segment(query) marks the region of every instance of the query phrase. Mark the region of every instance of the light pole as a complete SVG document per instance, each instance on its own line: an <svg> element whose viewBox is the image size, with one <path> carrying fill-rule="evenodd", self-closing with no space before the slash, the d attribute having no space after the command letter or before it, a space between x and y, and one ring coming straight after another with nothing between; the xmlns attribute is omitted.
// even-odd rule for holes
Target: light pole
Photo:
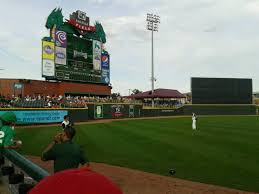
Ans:
<svg viewBox="0 0 259 194"><path fill-rule="evenodd" d="M148 12L147 16L147 20L146 18L147 24L147 30L150 30L152 32L151 45L152 49L151 47L151 77L152 95L152 107L154 107L154 100L153 96L154 92L154 81L156 81L154 77L154 57L153 40L153 33L154 31L158 32L158 25L160 22L160 17L158 15L150 14Z"/></svg>

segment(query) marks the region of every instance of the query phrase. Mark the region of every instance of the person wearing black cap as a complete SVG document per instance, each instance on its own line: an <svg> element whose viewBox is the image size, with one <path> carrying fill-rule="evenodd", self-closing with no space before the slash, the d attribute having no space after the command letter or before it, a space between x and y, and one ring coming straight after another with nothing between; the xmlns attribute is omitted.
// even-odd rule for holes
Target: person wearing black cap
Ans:
<svg viewBox="0 0 259 194"><path fill-rule="evenodd" d="M63 132L59 133L55 136L53 140L42 153L42 159L43 161L54 160L54 171L55 173L67 169L78 168L80 164L85 165L89 165L89 161L88 160L84 155L83 151L81 150L80 146L72 142L73 137L74 137L76 132L74 128L73 128L69 126L65 128L64 128Z"/></svg>

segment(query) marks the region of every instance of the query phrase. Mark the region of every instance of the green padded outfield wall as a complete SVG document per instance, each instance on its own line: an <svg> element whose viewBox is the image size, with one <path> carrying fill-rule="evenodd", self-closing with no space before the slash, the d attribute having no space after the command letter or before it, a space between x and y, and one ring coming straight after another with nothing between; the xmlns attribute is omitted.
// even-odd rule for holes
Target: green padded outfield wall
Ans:
<svg viewBox="0 0 259 194"><path fill-rule="evenodd" d="M142 104L116 104L102 103L104 104L99 103L97 104L88 104L88 107L89 119L107 119L126 118L136 118L141 116L141 114Z"/></svg>
<svg viewBox="0 0 259 194"><path fill-rule="evenodd" d="M186 105L183 107L183 111L184 115L191 115L193 112L198 115L256 115L256 105Z"/></svg>
<svg viewBox="0 0 259 194"><path fill-rule="evenodd" d="M225 78L197 78L195 77L191 79L192 104L252 104L252 79L247 79Z"/></svg>
<svg viewBox="0 0 259 194"><path fill-rule="evenodd" d="M167 108L151 109L152 108L142 109L141 112L141 116L144 117L155 117L164 116L168 116L183 115L183 107L176 109L165 109Z"/></svg>

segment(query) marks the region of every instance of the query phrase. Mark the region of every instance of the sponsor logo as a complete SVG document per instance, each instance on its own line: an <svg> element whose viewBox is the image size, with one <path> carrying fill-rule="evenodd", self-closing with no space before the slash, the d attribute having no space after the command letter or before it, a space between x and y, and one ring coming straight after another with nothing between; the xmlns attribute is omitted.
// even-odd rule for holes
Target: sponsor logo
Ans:
<svg viewBox="0 0 259 194"><path fill-rule="evenodd" d="M103 55L102 58L102 62L104 63L108 63L108 56L107 55Z"/></svg>
<svg viewBox="0 0 259 194"><path fill-rule="evenodd" d="M79 10L77 12L78 19L85 21L87 20L87 18L86 13Z"/></svg>
<svg viewBox="0 0 259 194"><path fill-rule="evenodd" d="M87 53L81 52L74 50L74 58L80 57L84 57L82 58L87 59Z"/></svg>
<svg viewBox="0 0 259 194"><path fill-rule="evenodd" d="M53 48L50 47L52 46L47 45L44 47L44 51L48 54L52 54L54 52Z"/></svg>
<svg viewBox="0 0 259 194"><path fill-rule="evenodd" d="M104 70L105 69L109 69L109 59L108 55L102 55L101 59L102 61L102 69Z"/></svg>
<svg viewBox="0 0 259 194"><path fill-rule="evenodd" d="M66 38L66 33L62 31L57 31L56 34L56 44L57 46L61 46L66 44L67 36Z"/></svg>
<svg viewBox="0 0 259 194"><path fill-rule="evenodd" d="M56 52L56 57L60 59L65 59L65 57L66 57L64 53L60 52L58 52L57 54Z"/></svg>
<svg viewBox="0 0 259 194"><path fill-rule="evenodd" d="M79 10L75 12L74 12L70 15L70 19L68 20L67 21L67 22L80 30L85 31L89 31L93 32L97 30L96 29L95 26L89 26L90 22L89 16L88 18L86 14L86 13ZM80 31L79 31L81 33L85 33Z"/></svg>
<svg viewBox="0 0 259 194"><path fill-rule="evenodd" d="M98 50L100 50L101 49L99 44L96 42L95 43L94 48Z"/></svg>
<svg viewBox="0 0 259 194"><path fill-rule="evenodd" d="M120 117L124 115L122 112L122 110L124 107L124 105L114 105L110 106L113 108L112 116L115 117Z"/></svg>

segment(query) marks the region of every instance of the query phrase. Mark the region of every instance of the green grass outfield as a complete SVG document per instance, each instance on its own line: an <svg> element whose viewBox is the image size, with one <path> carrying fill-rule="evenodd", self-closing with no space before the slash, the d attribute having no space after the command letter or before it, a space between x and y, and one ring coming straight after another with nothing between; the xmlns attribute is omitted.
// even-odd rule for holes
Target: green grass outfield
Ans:
<svg viewBox="0 0 259 194"><path fill-rule="evenodd" d="M206 183L218 185L250 191L255 191L259 192L259 118L255 116L212 116L198 118L198 131L191 130L191 118L167 118L144 120L127 120L115 121L108 123L103 123L80 125L76 126L77 132L75 141L83 147L91 161L99 162L131 168L163 175L167 175L170 168L176 169L176 173L175 177ZM58 127L48 127L44 128L37 128L17 129L17 135L23 142L23 146L21 151L23 154L40 156L43 149L52 139L55 133L61 129Z"/></svg>

